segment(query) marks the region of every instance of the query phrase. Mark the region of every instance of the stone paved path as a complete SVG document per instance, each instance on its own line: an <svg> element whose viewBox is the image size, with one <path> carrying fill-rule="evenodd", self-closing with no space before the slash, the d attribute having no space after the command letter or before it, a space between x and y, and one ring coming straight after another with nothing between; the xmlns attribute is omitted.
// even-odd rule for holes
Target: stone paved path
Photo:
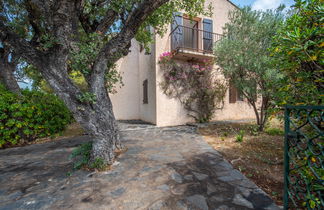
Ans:
<svg viewBox="0 0 324 210"><path fill-rule="evenodd" d="M138 128L124 125L122 135L125 145L130 149L120 156L116 165L109 172L93 173L78 170L70 176L66 175L71 169L71 163L68 158L72 150L76 145L90 140L87 136L42 144L4 150L0 150L0 209L129 209L148 209L152 210L167 209L217 209L221 210L232 209L279 209L268 196L229 164L220 154L209 146L201 137L197 135L193 127L186 126L169 128L159 128L140 126Z"/></svg>

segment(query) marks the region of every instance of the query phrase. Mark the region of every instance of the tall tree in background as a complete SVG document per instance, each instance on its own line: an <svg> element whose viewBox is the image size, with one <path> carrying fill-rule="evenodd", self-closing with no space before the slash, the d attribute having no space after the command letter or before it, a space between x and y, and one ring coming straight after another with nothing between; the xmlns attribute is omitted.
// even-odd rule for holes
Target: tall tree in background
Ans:
<svg viewBox="0 0 324 210"><path fill-rule="evenodd" d="M283 27L279 30L277 35L274 37L273 52L277 67L285 76L278 85L281 87L276 95L277 104L280 106L287 104L296 105L320 105L324 103L324 26L323 28L324 20L324 5L322 0L297 0L291 12L292 14L286 19Z"/></svg>
<svg viewBox="0 0 324 210"><path fill-rule="evenodd" d="M44 0L0 0L1 5L0 18L0 40L7 45L27 62L35 67L57 95L62 99L73 114L76 120L94 139L91 157L93 161L99 158L106 163L112 163L115 156L115 151L122 148L114 115L111 102L105 85L107 80L106 74L112 69L118 60L129 53L131 41L134 37L146 46L153 40L151 32L147 30L148 26L153 27L158 34L164 34L167 23L171 23L173 12L182 10L191 15L205 12L204 1L198 0L54 0L50 1ZM68 72L71 67L81 72L87 84L87 90L80 89L73 81Z"/></svg>
<svg viewBox="0 0 324 210"><path fill-rule="evenodd" d="M263 130L265 124L268 117L268 111L271 107L273 103L273 94L276 89L276 82L280 79L281 75L273 63L273 59L270 55L268 48L272 45L272 38L283 22L282 7L275 11L254 11L249 7L245 7L241 9L233 11L229 16L230 21L224 28L226 37L217 43L215 49L216 63L220 66L225 77L234 85L253 108L255 113L259 130Z"/></svg>

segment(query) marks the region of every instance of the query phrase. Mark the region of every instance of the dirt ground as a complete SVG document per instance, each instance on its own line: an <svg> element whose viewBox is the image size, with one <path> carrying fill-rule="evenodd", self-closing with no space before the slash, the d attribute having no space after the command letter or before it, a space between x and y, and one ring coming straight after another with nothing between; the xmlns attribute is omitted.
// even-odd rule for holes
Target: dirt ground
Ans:
<svg viewBox="0 0 324 210"><path fill-rule="evenodd" d="M241 124L228 123L224 124L214 124L199 129L200 134L202 134L207 142L223 155L233 166L235 168L239 170L247 177L253 181L262 189L271 196L278 206L283 204L282 197L283 199L283 164L284 142L283 136L279 134L274 134L270 135L265 132L257 132L256 127L251 124ZM243 139L240 143L237 139L241 135L243 135Z"/></svg>

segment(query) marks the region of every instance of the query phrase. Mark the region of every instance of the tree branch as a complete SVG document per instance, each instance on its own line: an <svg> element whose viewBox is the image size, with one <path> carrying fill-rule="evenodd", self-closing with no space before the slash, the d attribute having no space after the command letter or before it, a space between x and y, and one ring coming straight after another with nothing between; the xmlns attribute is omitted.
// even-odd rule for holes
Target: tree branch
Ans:
<svg viewBox="0 0 324 210"><path fill-rule="evenodd" d="M39 39L41 35L41 30L38 23L37 22L39 19L39 14L38 16L37 12L33 6L31 1L30 0L26 0L25 2L25 6L28 13L28 20L34 32L33 38L31 40L32 43L36 43Z"/></svg>
<svg viewBox="0 0 324 210"><path fill-rule="evenodd" d="M113 10L108 10L106 13L106 14L102 21L97 25L95 30L98 32L103 32L103 33L107 31L107 30L115 21L118 14L118 13Z"/></svg>
<svg viewBox="0 0 324 210"><path fill-rule="evenodd" d="M134 38L136 33L138 29L145 20L158 8L170 0L144 0L129 14L124 26L119 33L114 37L101 49L93 68L91 76L91 88L92 92L98 95L102 94L104 87L98 87L99 81L103 79L106 71L107 71L107 67L104 67L104 65L111 64L115 63L122 57L128 55L131 40Z"/></svg>
<svg viewBox="0 0 324 210"><path fill-rule="evenodd" d="M83 28L86 32L86 33L101 32L103 33L107 31L110 26L115 22L118 16L118 13L112 9L107 10L105 15L101 21L94 21L92 24L90 21L90 15L92 14L85 14L83 10L84 10L84 4L83 0L78 0L81 2L80 3L77 10L78 10L78 14L79 20ZM99 7L106 3L109 4L110 2L107 3L106 0L98 0L91 3L91 4L93 8Z"/></svg>
<svg viewBox="0 0 324 210"><path fill-rule="evenodd" d="M41 51L37 50L33 45L24 39L20 37L15 33L11 31L9 27L5 26L3 22L1 20L0 23L0 40L6 44L13 49L14 52L20 55L29 63L30 63L36 66L39 66L41 59L44 55Z"/></svg>

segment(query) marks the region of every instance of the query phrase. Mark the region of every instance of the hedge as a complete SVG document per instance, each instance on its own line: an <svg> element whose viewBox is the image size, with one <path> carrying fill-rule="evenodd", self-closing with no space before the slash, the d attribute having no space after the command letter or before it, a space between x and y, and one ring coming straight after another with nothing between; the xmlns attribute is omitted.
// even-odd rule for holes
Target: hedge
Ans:
<svg viewBox="0 0 324 210"><path fill-rule="evenodd" d="M51 136L64 130L66 127L73 119L71 114L62 101L54 95L34 90L23 90L21 97L5 90L3 86L0 85L0 148L30 142L43 137Z"/></svg>

